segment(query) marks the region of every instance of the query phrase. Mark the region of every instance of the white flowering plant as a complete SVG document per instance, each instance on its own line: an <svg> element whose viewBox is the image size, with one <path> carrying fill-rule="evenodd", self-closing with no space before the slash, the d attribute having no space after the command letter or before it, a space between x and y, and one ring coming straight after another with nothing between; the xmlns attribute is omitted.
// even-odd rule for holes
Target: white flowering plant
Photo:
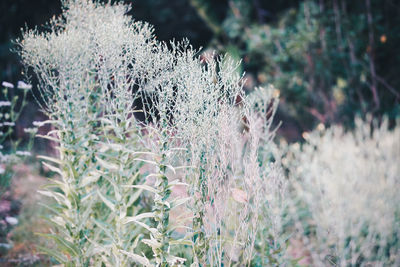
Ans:
<svg viewBox="0 0 400 267"><path fill-rule="evenodd" d="M389 120L385 118L379 123L370 117L364 121L360 118L355 119L355 128L353 132L344 130L341 126L333 126L327 129L321 124L313 131L309 133L304 133L305 143L300 146L298 143L282 147L281 151L288 151L282 161L289 174L289 178L291 182L292 208L292 217L296 231L295 239L302 243L310 258L308 262L314 266L398 266L400 262L400 224L400 200L398 192L400 188L400 129L398 120L393 129L389 130Z"/></svg>
<svg viewBox="0 0 400 267"><path fill-rule="evenodd" d="M42 137L58 142L59 158L41 156L45 165L60 176L39 192L55 201L49 208L48 219L52 226L52 233L43 235L54 241L55 248L41 247L43 251L65 266L231 266L283 264L283 260L265 256L284 250L284 243L274 239L281 233L280 217L284 209L281 201L285 192L284 178L279 164L273 164L268 157L273 134L272 119L277 107L278 99L273 88L256 89L257 97L244 95L242 77L238 72L238 64L227 57L211 57L203 61L187 41L166 43L156 40L148 23L134 21L126 14L130 7L121 3L107 4L85 0L63 0L63 16L51 20L49 24L51 30L41 33L37 30L26 31L19 43L19 53L24 64L36 74L40 83L41 104L55 130ZM264 231L264 224L270 230Z"/></svg>

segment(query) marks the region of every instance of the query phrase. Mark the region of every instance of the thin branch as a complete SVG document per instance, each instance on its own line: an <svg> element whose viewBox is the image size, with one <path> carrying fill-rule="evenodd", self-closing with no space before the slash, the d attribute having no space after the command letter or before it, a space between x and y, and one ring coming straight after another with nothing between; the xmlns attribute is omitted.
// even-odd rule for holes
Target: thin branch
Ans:
<svg viewBox="0 0 400 267"><path fill-rule="evenodd" d="M370 0L366 0L367 14L368 25L369 33L369 49L367 49L367 50L369 57L369 65L371 74L372 82L371 87L370 87L372 92L375 104L375 110L379 109L380 105L380 101L378 96L377 87L377 83L375 66L374 61L374 39L373 24L373 20L371 10L371 5Z"/></svg>

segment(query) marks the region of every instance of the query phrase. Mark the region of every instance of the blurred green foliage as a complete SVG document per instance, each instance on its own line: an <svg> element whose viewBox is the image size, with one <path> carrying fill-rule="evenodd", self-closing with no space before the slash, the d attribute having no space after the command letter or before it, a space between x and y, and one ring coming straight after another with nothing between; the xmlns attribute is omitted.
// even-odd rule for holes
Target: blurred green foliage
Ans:
<svg viewBox="0 0 400 267"><path fill-rule="evenodd" d="M353 116L371 113L379 117L385 113L392 119L400 114L399 104L400 98L400 81L396 69L400 62L400 57L394 52L400 43L400 4L387 0L346 1L342 0L296 1L280 1L280 5L273 7L276 3L264 1L229 0L227 16L222 20L215 19L213 1L192 0L200 15L214 31L214 38L210 45L222 52L226 52L239 59L243 58L243 67L247 74L250 86L272 84L281 91L280 116L284 118L284 125L293 121L299 133L310 129L320 122L325 124L338 123L348 124L353 121Z"/></svg>

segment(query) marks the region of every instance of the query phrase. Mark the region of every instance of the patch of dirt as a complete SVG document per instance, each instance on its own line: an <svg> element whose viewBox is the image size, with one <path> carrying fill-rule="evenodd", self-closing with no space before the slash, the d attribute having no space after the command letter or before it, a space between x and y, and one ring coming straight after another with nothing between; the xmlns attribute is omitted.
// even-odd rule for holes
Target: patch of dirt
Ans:
<svg viewBox="0 0 400 267"><path fill-rule="evenodd" d="M37 245L39 245L43 242L39 236L34 233L38 232L43 233L48 231L46 224L41 217L43 213L43 208L39 204L41 197L36 191L47 182L46 178L39 175L33 166L22 164L13 167L15 174L12 180L10 189L2 198L0 202L0 220L0 225L4 220L10 228L6 238L11 247L6 256L0 263L0 266L45 266L46 257L38 253Z"/></svg>

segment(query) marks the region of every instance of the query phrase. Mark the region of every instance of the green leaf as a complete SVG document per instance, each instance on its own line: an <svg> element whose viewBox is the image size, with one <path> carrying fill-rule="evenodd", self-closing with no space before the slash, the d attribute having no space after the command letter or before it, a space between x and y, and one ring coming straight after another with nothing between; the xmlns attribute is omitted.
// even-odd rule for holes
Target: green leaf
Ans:
<svg viewBox="0 0 400 267"><path fill-rule="evenodd" d="M152 238L153 239L143 239L142 242L147 245L154 249L160 248L161 247L161 243L157 242L156 240Z"/></svg>
<svg viewBox="0 0 400 267"><path fill-rule="evenodd" d="M102 229L107 236L114 242L116 242L114 238L115 234L114 236L111 230L109 229L111 228L112 230L112 227L108 224L105 223L98 220L94 220L95 224L101 229Z"/></svg>
<svg viewBox="0 0 400 267"><path fill-rule="evenodd" d="M62 176L62 173L60 169L45 162L43 162L41 163L52 171L57 173Z"/></svg>
<svg viewBox="0 0 400 267"><path fill-rule="evenodd" d="M56 142L60 142L61 141L57 138L51 136L45 135L36 134L35 136L39 138L41 138Z"/></svg>
<svg viewBox="0 0 400 267"><path fill-rule="evenodd" d="M41 189L46 189L44 190L54 191L54 189L60 190L64 192L64 187L65 185L61 183L57 183L57 182L53 180L54 182L55 183L50 183L40 186ZM48 190L50 189L52 189L52 190Z"/></svg>
<svg viewBox="0 0 400 267"><path fill-rule="evenodd" d="M172 245L187 245L191 246L195 245L193 243L193 241L184 239L180 239L178 240L173 240L169 241L169 244Z"/></svg>
<svg viewBox="0 0 400 267"><path fill-rule="evenodd" d="M193 198L190 197L186 197L188 198L179 198L172 201L171 200L171 204L172 208L175 208L187 202Z"/></svg>
<svg viewBox="0 0 400 267"><path fill-rule="evenodd" d="M38 190L37 192L41 194L55 199L59 204L63 204L67 206L68 208L72 208L71 203L65 196L57 192L46 191L42 190Z"/></svg>
<svg viewBox="0 0 400 267"><path fill-rule="evenodd" d="M132 196L131 194L128 202L127 205L129 207L139 198L143 191L144 190L141 189L137 190Z"/></svg>
<svg viewBox="0 0 400 267"><path fill-rule="evenodd" d="M147 266L153 266L149 263L151 262L144 256L141 256L133 253L122 250L120 250L121 253L126 255L130 258L134 260L136 262L142 265Z"/></svg>
<svg viewBox="0 0 400 267"><path fill-rule="evenodd" d="M96 191L94 190L92 190L92 191L82 196L81 197L81 201L79 202L83 203L87 201L88 200L94 199L92 197L95 193L96 195Z"/></svg>
<svg viewBox="0 0 400 267"><path fill-rule="evenodd" d="M99 164L106 169L110 171L114 171L114 172L119 170L119 166L116 164L110 163L103 160L96 156L96 158Z"/></svg>
<svg viewBox="0 0 400 267"><path fill-rule="evenodd" d="M106 197L98 190L97 192L100 198L104 203L107 207L108 207L114 212L116 211L115 206L112 202L111 200L110 200Z"/></svg>
<svg viewBox="0 0 400 267"><path fill-rule="evenodd" d="M55 205L50 206L43 203L37 203L41 206L47 209L53 213L56 214L58 214L62 212L62 211L63 210ZM52 207L53 206L55 207Z"/></svg>
<svg viewBox="0 0 400 267"><path fill-rule="evenodd" d="M63 162L59 160L51 157L40 155L38 156L37 157L37 158L45 160L61 165L62 163Z"/></svg>
<svg viewBox="0 0 400 267"><path fill-rule="evenodd" d="M131 218L129 222L125 222L128 223L129 223L133 222L138 225L144 228L153 234L157 234L158 233L157 229L153 228L152 228L144 223L141 222L137 220L133 220L131 216Z"/></svg>
<svg viewBox="0 0 400 267"><path fill-rule="evenodd" d="M153 218L154 216L154 212L146 212L148 213L143 213L133 217L126 217L123 221L124 224L126 224L130 222L135 222L141 219L148 218Z"/></svg>
<svg viewBox="0 0 400 267"><path fill-rule="evenodd" d="M129 179L128 184L133 184L135 180L139 177L140 173L138 170L135 174L136 175L134 175Z"/></svg>
<svg viewBox="0 0 400 267"><path fill-rule="evenodd" d="M77 257L79 257L79 251L74 244L57 235L49 234L45 234L39 233L38 235L54 240L56 243L61 249L61 250L66 252L72 256Z"/></svg>
<svg viewBox="0 0 400 267"><path fill-rule="evenodd" d="M123 187L132 188L142 189L153 193L158 194L159 192L160 191L148 185L123 185Z"/></svg>
<svg viewBox="0 0 400 267"><path fill-rule="evenodd" d="M78 230L84 229L83 228L85 224L86 224L89 217L93 212L94 210L93 211L92 207L94 203L94 199L92 198L90 198L89 204L85 205L85 211L83 213L78 226Z"/></svg>
<svg viewBox="0 0 400 267"><path fill-rule="evenodd" d="M58 251L50 249L47 248L39 245L36 245L36 248L42 253L52 257L58 261L58 262L62 264L67 262L68 260L67 258Z"/></svg>
<svg viewBox="0 0 400 267"><path fill-rule="evenodd" d="M84 187L92 183L93 183L97 182L102 173L96 172L91 172L91 173L83 178L80 182L80 187Z"/></svg>

